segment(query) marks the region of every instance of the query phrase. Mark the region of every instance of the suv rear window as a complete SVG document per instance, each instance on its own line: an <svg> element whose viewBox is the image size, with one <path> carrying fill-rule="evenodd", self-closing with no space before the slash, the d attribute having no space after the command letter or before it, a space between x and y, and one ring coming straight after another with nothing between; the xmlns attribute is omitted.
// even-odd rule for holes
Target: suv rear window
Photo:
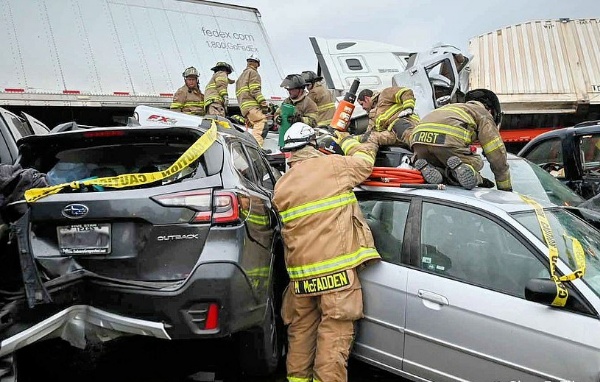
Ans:
<svg viewBox="0 0 600 382"><path fill-rule="evenodd" d="M40 171L47 173L49 184L54 185L83 179L109 177L127 174L160 172L166 170L177 161L199 136L176 137L178 138L164 136L124 137L105 139L81 140L71 139L62 141L57 145L50 145L50 149L42 150L41 140L36 141L36 147L28 151L32 153L39 153L29 160L33 161L33 166ZM148 187L168 184L189 178L201 178L218 173L221 168L223 157L221 144L215 143L198 159L179 172L160 181L144 186ZM56 142L56 138L48 135L52 142Z"/></svg>

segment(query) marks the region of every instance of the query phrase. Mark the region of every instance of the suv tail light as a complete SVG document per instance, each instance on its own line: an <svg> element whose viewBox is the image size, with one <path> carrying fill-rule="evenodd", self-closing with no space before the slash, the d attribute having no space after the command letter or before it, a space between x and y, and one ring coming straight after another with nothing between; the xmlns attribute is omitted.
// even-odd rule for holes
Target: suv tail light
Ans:
<svg viewBox="0 0 600 382"><path fill-rule="evenodd" d="M213 212L212 221L216 224L235 223L239 222L239 207L238 198L235 193L223 191L224 192L215 192L215 199L213 205Z"/></svg>
<svg viewBox="0 0 600 382"><path fill-rule="evenodd" d="M239 222L239 205L237 196L234 192L224 191L217 191L212 194L212 190L202 190L198 191L192 191L161 195L151 198L156 202L164 206L173 207L183 207L188 208L196 212L190 223L196 223L230 224Z"/></svg>

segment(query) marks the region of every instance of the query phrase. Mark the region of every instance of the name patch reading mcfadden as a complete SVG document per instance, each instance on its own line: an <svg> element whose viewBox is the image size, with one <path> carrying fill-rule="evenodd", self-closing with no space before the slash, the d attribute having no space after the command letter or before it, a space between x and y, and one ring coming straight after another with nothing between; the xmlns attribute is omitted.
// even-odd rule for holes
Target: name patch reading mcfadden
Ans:
<svg viewBox="0 0 600 382"><path fill-rule="evenodd" d="M325 276L321 276L309 279L294 282L295 294L309 294L316 293L338 289L349 285L350 281L346 271L343 271Z"/></svg>

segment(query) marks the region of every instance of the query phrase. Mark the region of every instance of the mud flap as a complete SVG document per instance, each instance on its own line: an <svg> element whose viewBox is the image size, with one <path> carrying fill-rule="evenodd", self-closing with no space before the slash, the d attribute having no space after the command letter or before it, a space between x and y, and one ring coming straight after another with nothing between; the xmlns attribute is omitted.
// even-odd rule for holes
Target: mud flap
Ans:
<svg viewBox="0 0 600 382"><path fill-rule="evenodd" d="M28 235L29 227L29 211L28 211L15 222L11 224L11 235L16 236L18 245L19 257L25 290L29 307L32 308L36 305L42 303L49 303L53 301L42 282L35 263L31 249Z"/></svg>

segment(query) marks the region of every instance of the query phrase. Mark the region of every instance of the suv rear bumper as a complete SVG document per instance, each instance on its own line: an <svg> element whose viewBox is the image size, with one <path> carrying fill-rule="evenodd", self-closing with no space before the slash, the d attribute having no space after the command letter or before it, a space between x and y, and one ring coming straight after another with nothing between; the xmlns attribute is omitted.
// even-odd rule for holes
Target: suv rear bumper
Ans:
<svg viewBox="0 0 600 382"><path fill-rule="evenodd" d="M12 321L6 323L3 331L6 336L0 343L0 357L26 346L42 340L60 337L70 342L73 346L85 348L86 338L113 339L123 335L144 335L164 339L204 339L225 337L262 324L267 306L267 296L257 296L251 280L235 262L224 262L201 263L185 282L170 285L159 290L115 283L89 273L71 274L62 281L58 279L53 280L48 292L52 299L51 303L28 307L25 297L4 307L3 312ZM216 328L205 330L204 323L210 302L218 306L218 319Z"/></svg>
<svg viewBox="0 0 600 382"><path fill-rule="evenodd" d="M86 305L74 305L57 313L29 328L4 340L0 344L0 358L12 353L17 350L33 343L46 339L60 337L68 341L74 346L81 348L85 347L86 337L91 339L90 335L103 336L111 335L114 337L126 334L133 335L144 335L164 339L171 339L166 331L163 323L125 317Z"/></svg>
<svg viewBox="0 0 600 382"><path fill-rule="evenodd" d="M167 332L172 339L184 339L222 337L261 324L265 313L267 296L257 296L251 285L251 281L235 262L210 262L199 265L184 284L177 289L167 290L149 290L101 282L92 279L88 287L90 305L118 314L144 320L164 323ZM212 303L218 305L218 324L216 329L203 329L209 305Z"/></svg>

